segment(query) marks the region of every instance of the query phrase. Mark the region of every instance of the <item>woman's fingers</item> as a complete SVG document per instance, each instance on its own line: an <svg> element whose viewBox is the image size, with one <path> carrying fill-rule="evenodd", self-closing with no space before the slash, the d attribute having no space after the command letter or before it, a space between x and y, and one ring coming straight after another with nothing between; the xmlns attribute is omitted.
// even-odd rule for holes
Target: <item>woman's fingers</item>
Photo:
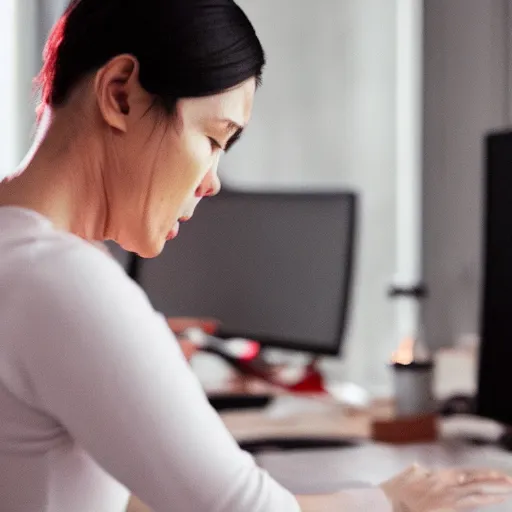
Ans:
<svg viewBox="0 0 512 512"><path fill-rule="evenodd" d="M447 487L454 486L460 486L469 485L477 483L485 483L503 485L512 487L512 478L505 474L495 470L479 469L473 469L469 470L461 469L449 469L445 470L442 470L432 473L431 478L441 483Z"/></svg>
<svg viewBox="0 0 512 512"><path fill-rule="evenodd" d="M390 481L384 483L381 487L393 503L405 503L411 511L430 512L434 511L438 512L443 511L455 512L500 503L512 496L512 480L509 476L497 471L485 469L449 469L430 471L418 465L414 465Z"/></svg>
<svg viewBox="0 0 512 512"><path fill-rule="evenodd" d="M512 479L510 476L503 473L495 470L483 469L475 469L473 470L460 470L458 477L458 483L469 483L486 482L507 483L512 486Z"/></svg>
<svg viewBox="0 0 512 512"><path fill-rule="evenodd" d="M453 500L454 506L454 510L466 510L478 507L500 503L512 496L512 480L509 476L499 472L491 470L447 470L439 472L439 478L443 480L447 484L446 491L448 500Z"/></svg>
<svg viewBox="0 0 512 512"><path fill-rule="evenodd" d="M475 508L488 506L503 503L508 499L506 497L493 495L484 495L480 496L476 495L472 495L470 496L466 496L455 501L453 510L459 511L470 510L474 510Z"/></svg>
<svg viewBox="0 0 512 512"><path fill-rule="evenodd" d="M476 496L499 496L503 497L512 496L512 487L509 483L481 482L474 483L456 486L453 487L453 491L454 495L459 496L475 495Z"/></svg>

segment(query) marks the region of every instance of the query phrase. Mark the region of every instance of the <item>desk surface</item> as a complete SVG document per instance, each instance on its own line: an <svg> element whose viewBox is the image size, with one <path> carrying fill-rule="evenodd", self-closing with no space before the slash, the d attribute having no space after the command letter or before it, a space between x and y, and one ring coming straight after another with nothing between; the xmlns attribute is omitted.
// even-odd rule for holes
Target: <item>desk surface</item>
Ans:
<svg viewBox="0 0 512 512"><path fill-rule="evenodd" d="M370 438L371 422L373 418L391 417L392 411L392 404L388 401L377 402L369 409L361 410L349 409L327 399L302 396L285 396L276 397L273 404L261 411L249 411L231 412L222 414L222 418L227 427L237 440L244 440L257 437L281 436L283 437L296 435L342 437Z"/></svg>
<svg viewBox="0 0 512 512"><path fill-rule="evenodd" d="M491 467L506 471L512 475L512 455L497 449L488 447L482 448L472 447L456 442L442 443L396 447L374 444L348 449L288 453L284 454L266 454L258 457L258 464L263 467L280 483L295 493L327 493L349 487L355 488L360 487L362 482L376 484L394 475L415 462L430 467ZM506 503L502 505L480 509L487 512L510 512L512 504Z"/></svg>
<svg viewBox="0 0 512 512"><path fill-rule="evenodd" d="M378 483L398 473L415 462L431 468L450 467L489 467L499 469L512 475L512 455L494 447L474 447L460 441L459 436L466 434L479 434L491 439L498 437L503 429L493 422L472 418L454 418L441 421L442 441L435 443L399 446L380 444L362 440L361 446L341 449L315 450L260 454L256 458L258 464L269 472L274 478L291 491L298 494L327 493L349 487L354 488ZM371 418L390 415L392 409L389 402L380 402L370 409L362 411L348 410L334 404L322 401L316 403L311 399L298 399L296 411L291 406L293 400L281 400L281 402L265 411L228 413L221 416L235 437L241 440L256 436L305 434L369 437ZM486 508L488 512L510 512L512 506L508 504ZM149 512L142 504L134 501L129 512Z"/></svg>
<svg viewBox="0 0 512 512"><path fill-rule="evenodd" d="M278 481L294 493L308 493L331 492L344 488L378 483L396 474L415 462L431 468L442 467L492 467L512 474L512 455L494 447L475 447L460 441L460 437L477 435L497 440L503 429L496 423L475 418L454 418L441 421L441 442L418 445L395 446L367 442L358 447L330 450L314 450L278 453L268 453L257 456L258 464L265 469ZM246 411L226 413L222 417L229 430L240 440L257 437L299 435L340 436L369 438L372 418L388 417L392 415L392 401L382 399L366 410L349 409L328 400L279 396L274 404L264 411ZM476 367L473 353L466 351L460 352L446 351L437 366L436 396L443 398L457 392L474 392ZM485 509L490 512L510 512L512 506L509 503Z"/></svg>
<svg viewBox="0 0 512 512"><path fill-rule="evenodd" d="M512 475L512 455L493 447L473 447L456 440L459 433L480 434L490 438L497 438L503 429L493 423L474 419L456 419L443 421L441 426L443 441L436 443L419 445L395 446L367 442L358 447L333 450L313 450L257 455L257 462L287 488L296 493L332 492L343 488L378 483L390 477L415 462L432 468L454 466L477 467L490 467L506 471ZM392 413L392 403L388 400L377 401L367 410L349 409L329 400L306 397L292 397L284 395L277 398L275 403L263 411L245 411L225 413L221 418L237 440L270 436L311 435L369 438L372 418L389 417ZM437 395L446 395L456 391L472 392L474 367L473 357L463 354L469 368L462 373L453 371L454 367L461 368L460 356L448 353L448 358L439 367L441 375L441 388ZM508 504L485 509L490 512L510 512L512 505ZM141 504L135 502L129 512L148 512ZM261 385L256 385L254 392L266 391ZM459 381L446 382L456 374ZM248 389L235 387L232 391L239 392Z"/></svg>
<svg viewBox="0 0 512 512"><path fill-rule="evenodd" d="M441 441L434 443L398 446L375 443L362 439L361 446L350 448L261 454L256 457L258 464L269 472L274 478L291 491L297 494L327 493L349 487L353 488L381 482L403 470L415 462L430 468L453 467L488 467L505 471L512 476L512 455L493 446L480 447L472 446L461 441L461 437L477 435L490 439L497 439L502 432L503 428L491 421L469 418L453 418L440 421ZM388 416L392 413L391 403L384 401L365 411L348 410L334 405L329 413L327 403L320 403L317 410L310 404L303 403L308 412L293 412L286 401L281 401L283 407L279 414L279 405L266 411L224 414L222 419L238 440L256 436L284 436L292 434L321 435L332 435L369 438L372 418ZM512 508L509 504L485 508L490 512L509 512Z"/></svg>

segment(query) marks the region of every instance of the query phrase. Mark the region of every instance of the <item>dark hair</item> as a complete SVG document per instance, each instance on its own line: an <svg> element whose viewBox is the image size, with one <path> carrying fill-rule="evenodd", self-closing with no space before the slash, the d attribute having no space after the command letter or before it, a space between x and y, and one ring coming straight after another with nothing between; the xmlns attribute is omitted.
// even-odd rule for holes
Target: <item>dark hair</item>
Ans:
<svg viewBox="0 0 512 512"><path fill-rule="evenodd" d="M264 52L252 25L240 7L232 0L71 0L70 4L51 32L44 51L44 66L35 81L42 94L40 113L45 105L58 106L64 103L73 87L87 74L98 69L115 56L127 53L138 59L140 66L140 81L143 88L155 96L168 113L172 113L179 98L205 96L221 92L254 76L259 84L265 61Z"/></svg>

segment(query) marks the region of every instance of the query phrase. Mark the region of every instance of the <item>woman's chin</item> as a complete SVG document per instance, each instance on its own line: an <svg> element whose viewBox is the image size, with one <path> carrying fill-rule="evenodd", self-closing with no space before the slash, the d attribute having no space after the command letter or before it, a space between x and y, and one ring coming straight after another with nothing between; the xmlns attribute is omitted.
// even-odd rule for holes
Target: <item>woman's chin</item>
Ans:
<svg viewBox="0 0 512 512"><path fill-rule="evenodd" d="M159 256L162 252L164 248L166 240L159 239L161 240L155 241L151 244L148 244L136 251L139 256L143 258L153 258Z"/></svg>
<svg viewBox="0 0 512 512"><path fill-rule="evenodd" d="M132 240L125 242L118 242L121 247L126 251L134 253L143 258L154 258L161 254L164 248L166 241L162 236L156 237L151 237L147 236L144 240Z"/></svg>

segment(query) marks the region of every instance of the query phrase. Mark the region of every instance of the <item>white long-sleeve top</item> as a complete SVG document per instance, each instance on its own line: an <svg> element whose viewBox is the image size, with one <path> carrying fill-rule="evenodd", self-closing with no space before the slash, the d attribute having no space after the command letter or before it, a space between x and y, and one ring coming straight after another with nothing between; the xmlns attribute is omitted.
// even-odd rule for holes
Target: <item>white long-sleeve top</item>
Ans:
<svg viewBox="0 0 512 512"><path fill-rule="evenodd" d="M143 291L125 275L121 267L102 252L74 235L56 230L48 219L32 211L13 207L0 207L0 511L6 512L124 512L131 491L157 512L299 512L295 498L255 464L251 456L241 451L207 400L163 317L155 312ZM340 512L389 511L389 505L379 490L347 493L340 503Z"/></svg>

